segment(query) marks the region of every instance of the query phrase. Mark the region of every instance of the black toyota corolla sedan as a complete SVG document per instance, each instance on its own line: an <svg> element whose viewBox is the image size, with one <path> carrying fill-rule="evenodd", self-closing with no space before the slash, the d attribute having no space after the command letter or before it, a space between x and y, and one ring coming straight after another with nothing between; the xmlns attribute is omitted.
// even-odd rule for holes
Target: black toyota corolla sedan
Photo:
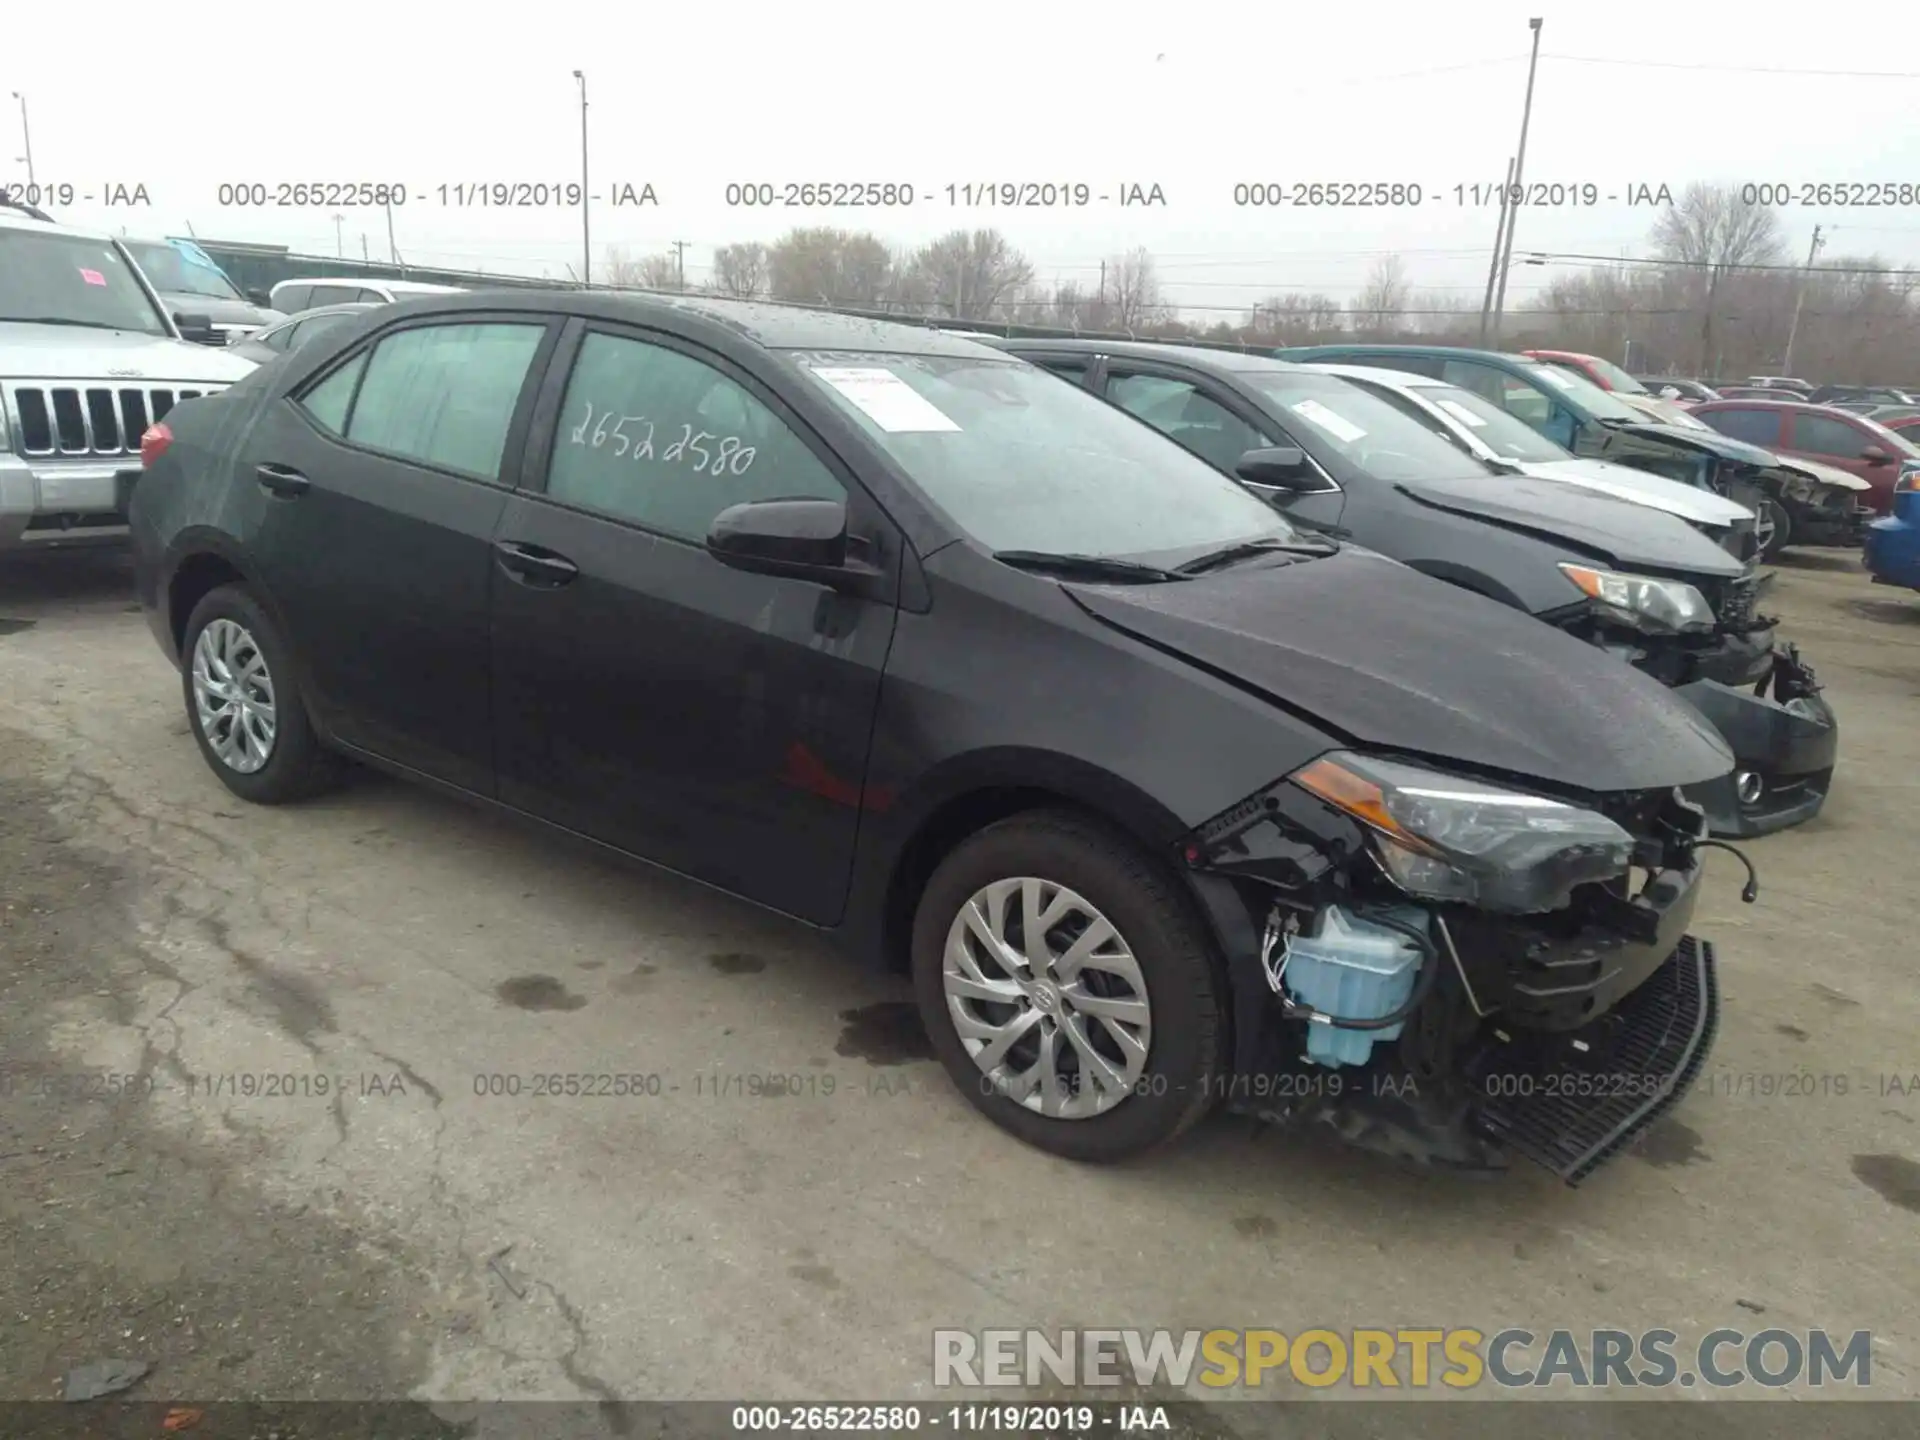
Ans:
<svg viewBox="0 0 1920 1440"><path fill-rule="evenodd" d="M1531 618L1366 551L1309 534L1148 426L1021 361L951 335L801 309L697 299L519 292L468 294L381 307L149 430L131 500L140 593L206 761L228 790L263 804L314 794L351 758L425 781L705 882L827 932L860 957L910 970L935 1050L970 1102L1018 1137L1071 1158L1112 1159L1169 1139L1221 1103L1277 1121L1327 1123L1351 1139L1428 1163L1491 1168L1520 1153L1576 1182L1681 1094L1708 1052L1717 1010L1712 947L1687 934L1703 874L1703 815L1677 792L1732 768L1720 737L1656 681Z"/></svg>

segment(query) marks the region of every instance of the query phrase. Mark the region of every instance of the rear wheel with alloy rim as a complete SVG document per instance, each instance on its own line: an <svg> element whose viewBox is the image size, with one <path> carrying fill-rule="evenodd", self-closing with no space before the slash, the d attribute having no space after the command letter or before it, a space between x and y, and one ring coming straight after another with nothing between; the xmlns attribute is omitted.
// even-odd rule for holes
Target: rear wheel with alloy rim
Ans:
<svg viewBox="0 0 1920 1440"><path fill-rule="evenodd" d="M1205 1113L1220 1092L1225 1042L1223 977L1205 930L1176 880L1128 841L1085 819L1062 812L1033 812L994 825L965 841L937 869L921 896L913 937L914 978L922 1015L938 1056L969 1099L998 1124L1039 1147L1077 1160L1115 1160L1174 1138Z"/></svg>
<svg viewBox="0 0 1920 1440"><path fill-rule="evenodd" d="M230 791L253 802L271 804L302 798L327 787L338 777L338 761L323 749L311 726L286 647L267 612L242 585L225 585L208 592L193 609L183 636L183 690L190 726L208 764Z"/></svg>

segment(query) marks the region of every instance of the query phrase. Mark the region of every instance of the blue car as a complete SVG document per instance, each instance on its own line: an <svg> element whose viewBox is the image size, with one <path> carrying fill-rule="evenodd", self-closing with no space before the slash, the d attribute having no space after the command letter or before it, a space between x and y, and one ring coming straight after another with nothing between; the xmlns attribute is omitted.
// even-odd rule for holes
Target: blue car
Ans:
<svg viewBox="0 0 1920 1440"><path fill-rule="evenodd" d="M1875 582L1920 590L1920 464L1915 464L1904 470L1895 483L1891 513L1874 521L1868 528L1864 546L1864 564Z"/></svg>

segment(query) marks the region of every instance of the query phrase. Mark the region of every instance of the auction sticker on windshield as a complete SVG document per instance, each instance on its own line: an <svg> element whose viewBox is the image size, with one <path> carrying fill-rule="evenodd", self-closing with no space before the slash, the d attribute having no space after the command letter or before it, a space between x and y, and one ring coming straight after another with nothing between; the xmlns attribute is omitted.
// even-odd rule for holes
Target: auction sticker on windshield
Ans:
<svg viewBox="0 0 1920 1440"><path fill-rule="evenodd" d="M1484 428L1486 421L1458 402L1439 398L1434 403L1456 419L1470 427Z"/></svg>
<svg viewBox="0 0 1920 1440"><path fill-rule="evenodd" d="M1290 408L1295 412L1343 442L1350 443L1364 437L1366 431L1315 400L1309 399L1294 403Z"/></svg>
<svg viewBox="0 0 1920 1440"><path fill-rule="evenodd" d="M881 367L812 367L812 373L841 394L883 429L891 433L958 431L961 427L892 371Z"/></svg>

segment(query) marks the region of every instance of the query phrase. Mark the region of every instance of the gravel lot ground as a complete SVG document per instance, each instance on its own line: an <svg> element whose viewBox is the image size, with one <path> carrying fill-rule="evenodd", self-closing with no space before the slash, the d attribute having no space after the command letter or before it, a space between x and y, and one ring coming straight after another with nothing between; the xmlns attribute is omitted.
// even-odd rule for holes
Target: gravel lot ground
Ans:
<svg viewBox="0 0 1920 1440"><path fill-rule="evenodd" d="M904 988L845 968L807 935L689 885L611 865L430 794L376 777L298 810L247 808L217 784L189 738L176 681L132 608L125 565L105 556L0 566L0 1246L0 1399L52 1398L72 1365L107 1356L152 1361L133 1398L695 1399L925 1397L934 1326L1398 1326L1871 1329L1876 1394L1920 1398L1920 1019L1908 898L1920 839L1920 596L1870 587L1851 556L1812 552L1784 565L1772 604L1818 668L1844 724L1842 772L1822 818L1754 845L1761 902L1742 907L1737 866L1717 855L1700 924L1723 953L1725 1023L1707 1076L1643 1144L1576 1193L1529 1169L1490 1184L1415 1177L1331 1146L1216 1122L1148 1164L1080 1169L1021 1147L975 1116L927 1055ZM541 1071L662 1077L657 1096L536 1100L476 1091ZM1476 1434L1539 1429L1514 1405L1475 1420ZM764 1075L803 1076L800 1094L749 1094ZM1696 1405L1672 1433L1732 1432ZM1762 1076L1838 1077L1763 1096ZM246 1094L269 1074L294 1094Z"/></svg>

